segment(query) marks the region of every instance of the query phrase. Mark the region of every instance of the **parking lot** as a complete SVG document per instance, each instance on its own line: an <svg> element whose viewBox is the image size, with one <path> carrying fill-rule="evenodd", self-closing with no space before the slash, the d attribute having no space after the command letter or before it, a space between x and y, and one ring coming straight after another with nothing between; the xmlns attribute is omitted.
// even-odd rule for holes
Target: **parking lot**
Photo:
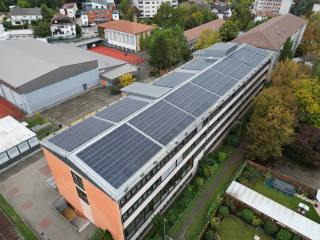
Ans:
<svg viewBox="0 0 320 240"><path fill-rule="evenodd" d="M75 121L80 119L96 111L105 106L106 106L122 97L121 94L115 95L110 95L110 90L103 87L97 87L87 92L70 99L62 103L56 105L48 109L41 112L41 116L48 118L49 121L58 125L60 124L64 126L68 125Z"/></svg>
<svg viewBox="0 0 320 240"><path fill-rule="evenodd" d="M80 234L60 215L56 211L50 204L59 197L58 192L50 187L47 183L46 180L51 177L51 174L45 159L41 150L26 159L22 162L0 175L0 193L3 195L16 211L31 227L39 236L44 233L47 238L51 240L59 240L63 239L74 240L82 240L89 239L92 235L94 233L95 227L91 224L84 229Z"/></svg>

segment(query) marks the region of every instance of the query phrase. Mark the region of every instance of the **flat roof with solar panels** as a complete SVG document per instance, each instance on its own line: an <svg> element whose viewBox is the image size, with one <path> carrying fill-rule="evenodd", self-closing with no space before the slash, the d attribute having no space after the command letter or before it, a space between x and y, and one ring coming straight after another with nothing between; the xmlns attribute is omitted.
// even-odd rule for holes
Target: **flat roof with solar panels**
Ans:
<svg viewBox="0 0 320 240"><path fill-rule="evenodd" d="M41 145L66 159L115 200L120 200L131 187L153 168L154 164L162 159L206 118L241 86L266 64L272 57L273 52L252 47L248 45L225 44L225 50L220 42L217 47L210 47L203 58L198 54L197 58L185 64L155 81L152 85L157 93L156 87L160 87L166 90L153 99L141 96L128 96L99 111L94 115L79 123L43 140ZM188 72L188 68L198 70Z"/></svg>

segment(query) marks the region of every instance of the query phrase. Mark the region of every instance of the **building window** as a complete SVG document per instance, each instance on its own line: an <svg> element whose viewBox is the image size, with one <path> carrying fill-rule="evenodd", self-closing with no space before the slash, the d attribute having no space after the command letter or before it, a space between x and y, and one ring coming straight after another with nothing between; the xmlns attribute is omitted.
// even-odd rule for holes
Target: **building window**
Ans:
<svg viewBox="0 0 320 240"><path fill-rule="evenodd" d="M80 199L81 199L88 204L89 204L87 196L85 192L83 191L78 187L76 187L77 192Z"/></svg>
<svg viewBox="0 0 320 240"><path fill-rule="evenodd" d="M72 171L71 170L72 177L74 182L77 186L78 187L82 189L83 191L84 189L84 187L83 182L81 177L76 174Z"/></svg>
<svg viewBox="0 0 320 240"><path fill-rule="evenodd" d="M6 153L7 152L2 152L4 153L0 153L0 164L2 164L8 161L9 159Z"/></svg>

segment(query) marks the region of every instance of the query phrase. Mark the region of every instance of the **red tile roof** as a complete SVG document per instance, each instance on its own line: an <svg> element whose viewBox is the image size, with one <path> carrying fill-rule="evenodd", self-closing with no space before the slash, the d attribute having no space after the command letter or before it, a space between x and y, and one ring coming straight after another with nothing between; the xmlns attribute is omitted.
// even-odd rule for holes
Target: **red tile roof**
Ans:
<svg viewBox="0 0 320 240"><path fill-rule="evenodd" d="M76 6L76 3L75 3L65 3L62 7L62 9L69 8L73 8L75 4Z"/></svg>
<svg viewBox="0 0 320 240"><path fill-rule="evenodd" d="M203 31L209 29L214 31L218 31L223 24L224 22L225 21L221 19L217 19L201 25L183 32L187 40L187 42L189 42L191 41L199 38L202 32Z"/></svg>
<svg viewBox="0 0 320 240"><path fill-rule="evenodd" d="M246 43L255 47L257 47L271 50L276 51L281 50L282 46L286 40L297 32L308 23L306 21L300 18L291 14L275 17L257 26L233 40L233 42L242 43Z"/></svg>
<svg viewBox="0 0 320 240"><path fill-rule="evenodd" d="M122 32L133 34L135 34L135 35L139 33L146 32L153 30L155 27L153 26L139 23L126 21L122 20L117 20L113 21L110 21L99 25L97 26L105 29L109 29L117 31Z"/></svg>
<svg viewBox="0 0 320 240"><path fill-rule="evenodd" d="M144 59L141 57L134 54L131 54L123 52L119 50L110 48L103 46L96 46L98 47L90 48L89 50L100 54L115 58L120 60L125 61L129 63L134 65L139 64L144 62Z"/></svg>

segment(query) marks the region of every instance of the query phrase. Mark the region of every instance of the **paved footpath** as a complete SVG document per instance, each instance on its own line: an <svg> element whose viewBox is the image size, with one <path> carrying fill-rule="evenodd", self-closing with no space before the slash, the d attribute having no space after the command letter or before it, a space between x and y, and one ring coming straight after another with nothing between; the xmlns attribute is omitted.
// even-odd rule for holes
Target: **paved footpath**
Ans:
<svg viewBox="0 0 320 240"><path fill-rule="evenodd" d="M193 208L191 214L185 215L183 218L184 223L177 233L175 239L183 240L187 239L184 236L195 219L196 222L197 220L202 213L199 209L203 209L207 202L207 200L217 189L223 179L224 175L227 170L231 168L234 172L236 170L243 158L246 144L243 140L239 147L234 151L229 159L229 160L224 163L225 164L221 171L217 174L213 181L213 184L208 187L208 188L201 192L199 196L198 196Z"/></svg>

